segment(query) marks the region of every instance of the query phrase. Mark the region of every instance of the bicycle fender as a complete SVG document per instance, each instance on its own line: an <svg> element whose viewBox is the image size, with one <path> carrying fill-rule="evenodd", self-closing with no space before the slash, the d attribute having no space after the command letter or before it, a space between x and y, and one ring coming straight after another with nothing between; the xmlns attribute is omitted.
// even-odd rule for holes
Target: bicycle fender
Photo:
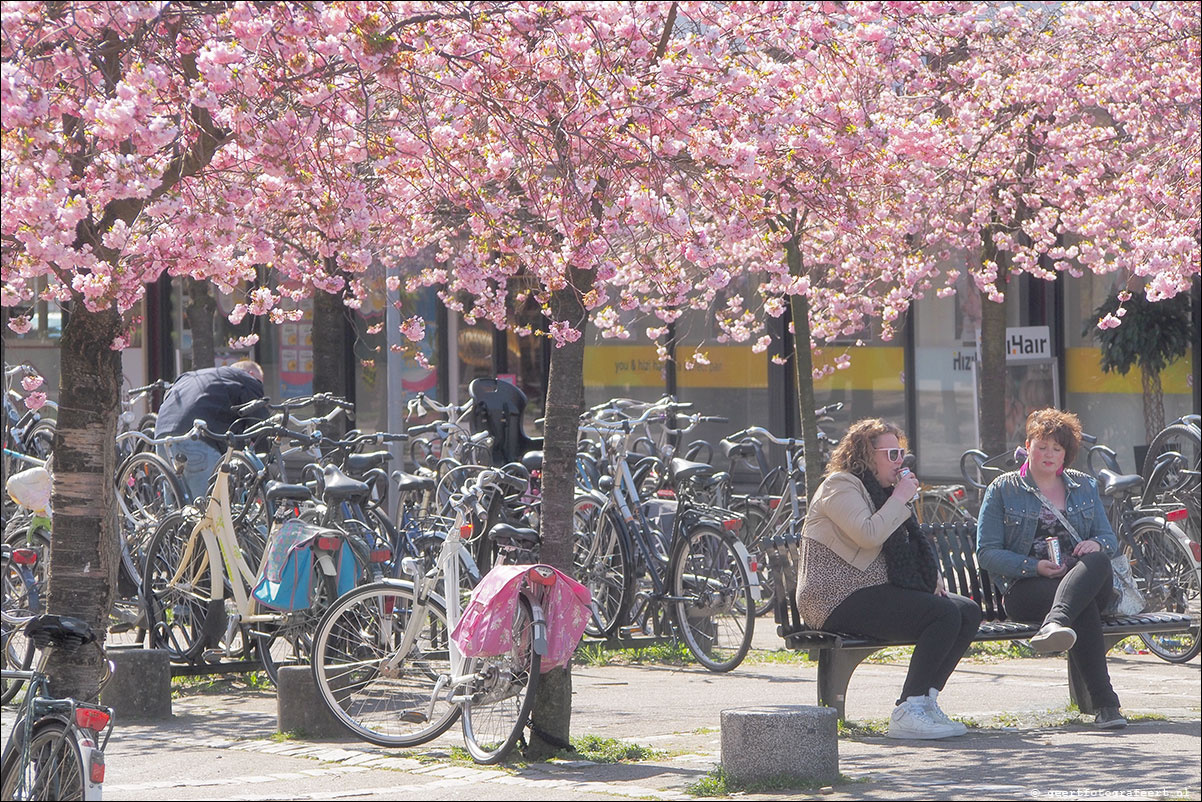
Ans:
<svg viewBox="0 0 1202 802"><path fill-rule="evenodd" d="M545 656L548 652L548 634L546 617L541 605L536 603L527 595L533 619L533 645L536 655Z"/></svg>
<svg viewBox="0 0 1202 802"><path fill-rule="evenodd" d="M737 538L732 538L733 542L732 544L747 572L753 601L757 603L761 601L761 591L758 576L758 572L751 570L751 560L750 555L745 545Z"/></svg>

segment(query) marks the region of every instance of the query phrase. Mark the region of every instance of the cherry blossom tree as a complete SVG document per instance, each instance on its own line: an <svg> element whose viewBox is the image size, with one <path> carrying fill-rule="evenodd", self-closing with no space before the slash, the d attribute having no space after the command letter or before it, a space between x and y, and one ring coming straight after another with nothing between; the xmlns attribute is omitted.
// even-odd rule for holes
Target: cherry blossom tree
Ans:
<svg viewBox="0 0 1202 802"><path fill-rule="evenodd" d="M363 9L353 6L127 3L4 3L2 25L3 215L3 306L15 308L39 299L58 301L67 313L60 351L62 380L55 450L54 529L49 587L49 609L82 617L102 632L113 598L118 550L112 487L121 351L147 284L167 272L209 282L223 293L256 280L267 265L279 275L278 289L259 288L235 309L281 320L299 313L279 302L347 284L328 270L307 270L311 253L354 272L369 261L358 243L372 218L364 203L345 202L363 195L356 156L364 140L356 126L365 105L361 73L340 56L343 41L350 50L363 41L351 18ZM86 697L93 693L100 675L101 651L54 654L57 690ZM9 327L19 331L30 325L20 314L10 316Z"/></svg>
<svg viewBox="0 0 1202 802"><path fill-rule="evenodd" d="M962 269L983 297L981 399L982 446L992 454L1004 450L1003 386L1005 313L1003 307L1009 281L1022 272L1052 281L1060 274L1118 274L1119 282L1155 301L1187 291L1199 273L1199 8L1189 4L1115 4L1069 3L1042 5L994 4L931 4L888 27L888 37L911 53L909 70L891 74L898 87L890 116L908 142L907 179L913 190L908 197L927 224L918 232L925 247L947 259L951 252L969 254L966 263L947 272L936 292L949 295ZM1120 324L1122 308L1098 322L1103 328Z"/></svg>

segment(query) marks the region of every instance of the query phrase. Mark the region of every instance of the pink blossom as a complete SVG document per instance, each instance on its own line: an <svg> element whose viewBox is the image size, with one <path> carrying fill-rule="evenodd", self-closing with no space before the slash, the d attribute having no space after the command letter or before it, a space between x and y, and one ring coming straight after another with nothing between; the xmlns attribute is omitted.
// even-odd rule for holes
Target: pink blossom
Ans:
<svg viewBox="0 0 1202 802"><path fill-rule="evenodd" d="M251 334L235 338L230 338L227 343L229 348L236 351L244 351L249 349L259 342L260 337L256 332Z"/></svg>
<svg viewBox="0 0 1202 802"><path fill-rule="evenodd" d="M22 315L9 318L7 325L9 329L17 334L22 335L28 333L32 328L32 323L28 316Z"/></svg>
<svg viewBox="0 0 1202 802"><path fill-rule="evenodd" d="M401 334L405 336L409 341L415 342L423 340L425 335L425 321L421 318L417 316L411 316L401 323L400 330Z"/></svg>
<svg viewBox="0 0 1202 802"><path fill-rule="evenodd" d="M41 408L47 402L47 396L45 392L38 391L29 393L24 399L24 403L27 409L34 411Z"/></svg>
<svg viewBox="0 0 1202 802"><path fill-rule="evenodd" d="M38 388L43 384L44 380L42 376L34 374L25 376L21 381L22 388L27 392L32 392Z"/></svg>

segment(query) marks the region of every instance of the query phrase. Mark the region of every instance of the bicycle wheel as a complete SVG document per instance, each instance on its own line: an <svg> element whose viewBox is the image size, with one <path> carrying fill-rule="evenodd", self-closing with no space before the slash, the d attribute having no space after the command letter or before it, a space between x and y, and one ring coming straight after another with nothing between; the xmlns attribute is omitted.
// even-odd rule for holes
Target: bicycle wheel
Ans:
<svg viewBox="0 0 1202 802"><path fill-rule="evenodd" d="M689 530L678 542L669 565L672 598L677 624L690 651L707 669L717 672L729 671L741 663L750 647L754 625L754 603L747 568L734 546L733 538L712 525L704 524Z"/></svg>
<svg viewBox="0 0 1202 802"><path fill-rule="evenodd" d="M1202 435L1197 427L1186 423L1172 423L1157 434L1149 446L1142 468L1145 479L1151 477L1157 460L1164 452L1177 451L1184 459L1162 476L1156 487L1145 488L1145 499L1149 501L1158 500L1164 503L1180 503L1188 509L1187 535L1196 540L1199 536L1199 522L1202 511L1202 480L1199 475L1202 462Z"/></svg>
<svg viewBox="0 0 1202 802"><path fill-rule="evenodd" d="M462 689L456 689L456 695L463 694L463 731L465 744L471 757L478 763L489 765L503 761L522 735L529 718L540 676L541 656L534 651L534 621L529 600L520 596L515 609L511 630L512 639L508 651L501 656L474 658L469 662L468 671L473 677Z"/></svg>
<svg viewBox="0 0 1202 802"><path fill-rule="evenodd" d="M323 615L314 633L312 667L318 694L333 715L357 737L380 746L416 746L439 736L453 724L460 712L445 692L436 694L441 679L451 674L446 613L440 602L432 597L422 609L417 607L413 586L407 582L387 581L361 585L338 598ZM393 667L387 664L401 645L410 622L418 628L406 655Z"/></svg>
<svg viewBox="0 0 1202 802"><path fill-rule="evenodd" d="M336 595L334 579L318 570L314 574L312 604L308 609L293 611L283 614L283 620L279 624L263 623L254 626L254 640L257 653L272 683L277 684L280 666L289 665L303 665L309 663L313 650L313 635L321 616L333 602Z"/></svg>
<svg viewBox="0 0 1202 802"><path fill-rule="evenodd" d="M1192 627L1177 633L1140 634L1141 638L1151 652L1164 660L1174 663L1188 662L1199 653L1200 588L1198 571L1194 563L1185 535L1171 526L1163 528L1157 523L1138 527L1131 535L1131 541L1135 545L1133 569L1137 584L1144 595L1150 612L1189 613L1194 623Z"/></svg>
<svg viewBox="0 0 1202 802"><path fill-rule="evenodd" d="M29 571L11 561L3 572L3 609L0 618L0 647L3 653L3 666L4 670L28 671L32 665L35 649L34 642L26 637L23 630L26 623L36 615L34 608L40 606L36 583ZM0 703L9 703L23 685L23 680L4 678L0 693Z"/></svg>
<svg viewBox="0 0 1202 802"><path fill-rule="evenodd" d="M934 493L926 492L921 494L914 508L920 524L935 523L954 523L963 519L959 509L944 497Z"/></svg>
<svg viewBox="0 0 1202 802"><path fill-rule="evenodd" d="M630 570L626 547L612 512L590 497L582 497L575 502L573 510L573 557L575 578L587 587L592 595L590 622L585 627L585 634L596 637L608 637L625 621L633 593L633 575Z"/></svg>
<svg viewBox="0 0 1202 802"><path fill-rule="evenodd" d="M168 513L183 508L185 494L178 478L171 467L153 452L140 452L132 455L123 462L117 472L115 483L122 540L122 568L135 587L141 586L141 566L144 561L146 547L158 524Z"/></svg>
<svg viewBox="0 0 1202 802"><path fill-rule="evenodd" d="M23 750L15 747L6 751L0 784L0 798L28 800L83 800L85 783L82 756L72 734L63 722L51 719L35 724L28 746L28 762L23 762Z"/></svg>
<svg viewBox="0 0 1202 802"><path fill-rule="evenodd" d="M210 611L221 605L220 601L210 601L212 583L210 557L201 537L192 542L191 532L199 519L196 514L177 511L167 516L158 527L148 548L143 569L142 597L146 605L147 624L151 648L165 649L174 662L187 662L195 660L207 645L206 629Z"/></svg>

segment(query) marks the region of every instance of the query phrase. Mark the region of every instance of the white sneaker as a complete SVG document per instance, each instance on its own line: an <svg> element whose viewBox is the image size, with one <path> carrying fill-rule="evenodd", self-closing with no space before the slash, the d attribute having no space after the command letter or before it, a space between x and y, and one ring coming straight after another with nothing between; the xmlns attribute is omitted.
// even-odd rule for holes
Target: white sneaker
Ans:
<svg viewBox="0 0 1202 802"><path fill-rule="evenodd" d="M968 727L961 722L956 721L950 718L937 704L938 690L932 687L926 697L927 713L932 720L947 725L956 729L955 735L963 735L967 733Z"/></svg>
<svg viewBox="0 0 1202 802"><path fill-rule="evenodd" d="M960 734L956 728L934 720L928 711L929 696L915 696L908 698L894 708L887 733L888 737L898 739L942 739Z"/></svg>

